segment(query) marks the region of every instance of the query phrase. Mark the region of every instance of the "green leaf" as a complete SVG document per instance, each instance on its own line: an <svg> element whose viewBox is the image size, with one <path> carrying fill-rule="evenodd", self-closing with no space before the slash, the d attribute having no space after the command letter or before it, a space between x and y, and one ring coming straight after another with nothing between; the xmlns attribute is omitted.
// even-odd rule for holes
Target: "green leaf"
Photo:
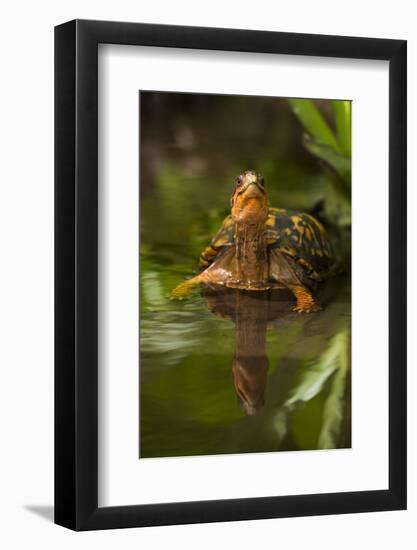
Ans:
<svg viewBox="0 0 417 550"><path fill-rule="evenodd" d="M342 180L346 191L350 192L351 168L351 161L350 157L343 155L328 145L319 143L313 140L307 135L304 138L304 144L310 153L322 160L332 168Z"/></svg>
<svg viewBox="0 0 417 550"><path fill-rule="evenodd" d="M342 422L344 414L344 399L346 383L346 379L348 370L348 356L347 337L346 333L341 333L341 337L338 343L340 349L338 359L339 367L334 377L329 395L324 405L322 426L318 441L318 448L328 449L337 447Z"/></svg>
<svg viewBox="0 0 417 550"><path fill-rule="evenodd" d="M301 381L284 404L284 409L294 411L293 428L299 438L301 433L303 438L302 448L317 448L324 449L337 448L344 414L344 400L346 384L346 379L349 368L348 334L346 330L341 330L329 342L328 346L316 361L312 363L308 371L304 373ZM312 428L305 430L306 420L310 426L316 426L318 422L311 421L313 417L322 416L320 431L313 434ZM282 430L282 419L276 415L277 427ZM325 386L329 380L330 388L323 404L323 399L326 394ZM312 443L317 440L317 445Z"/></svg>
<svg viewBox="0 0 417 550"><path fill-rule="evenodd" d="M318 359L304 375L300 384L295 388L290 397L284 405L290 408L301 402L307 402L316 396L322 389L325 383L336 370L340 368L342 355L346 352L346 330L335 335L330 341L328 346Z"/></svg>
<svg viewBox="0 0 417 550"><path fill-rule="evenodd" d="M320 143L332 148L336 151L341 152L341 148L335 135L318 108L311 99L288 99L290 105L293 111L312 138Z"/></svg>
<svg viewBox="0 0 417 550"><path fill-rule="evenodd" d="M341 150L346 156L350 157L351 153L351 101L333 100L331 102L335 119L338 140Z"/></svg>

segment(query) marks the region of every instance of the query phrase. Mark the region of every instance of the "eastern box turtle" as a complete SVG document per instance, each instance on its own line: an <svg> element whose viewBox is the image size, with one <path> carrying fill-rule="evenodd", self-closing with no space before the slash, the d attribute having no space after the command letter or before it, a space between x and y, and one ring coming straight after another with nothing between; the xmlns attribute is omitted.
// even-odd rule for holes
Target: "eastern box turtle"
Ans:
<svg viewBox="0 0 417 550"><path fill-rule="evenodd" d="M171 293L172 298L185 298L196 284L211 284L246 290L265 290L273 288L287 288L293 293L297 301L294 310L300 312L316 311L319 307L313 295L318 283L324 280L334 271L336 262L334 253L325 229L321 223L311 215L288 210L270 207L263 177L253 171L246 171L236 179L231 199L231 214L226 217L220 229L200 257L201 272L196 276L178 285Z"/></svg>

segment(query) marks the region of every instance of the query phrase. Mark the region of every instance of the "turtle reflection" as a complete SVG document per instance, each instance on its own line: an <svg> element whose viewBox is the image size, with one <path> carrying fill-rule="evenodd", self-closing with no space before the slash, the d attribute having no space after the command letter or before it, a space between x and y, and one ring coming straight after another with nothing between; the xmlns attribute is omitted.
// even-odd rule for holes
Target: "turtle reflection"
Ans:
<svg viewBox="0 0 417 550"><path fill-rule="evenodd" d="M249 291L208 285L203 288L202 293L206 300L209 309L215 314L232 321L235 326L234 353L231 366L233 382L240 407L249 416L256 415L258 411L264 404L264 396L267 384L269 362L266 350L266 336L268 324L278 318L287 314L291 315L292 305L290 295L282 297L282 290L280 294L280 299L276 299L278 291L274 290L266 291Z"/></svg>

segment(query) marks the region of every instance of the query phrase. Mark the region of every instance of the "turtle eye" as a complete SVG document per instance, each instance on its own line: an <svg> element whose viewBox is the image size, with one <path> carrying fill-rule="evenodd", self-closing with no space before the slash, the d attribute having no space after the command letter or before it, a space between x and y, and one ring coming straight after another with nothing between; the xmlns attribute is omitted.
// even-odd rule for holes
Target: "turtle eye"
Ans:
<svg viewBox="0 0 417 550"><path fill-rule="evenodd" d="M238 176L240 177L236 178L236 186L238 186L238 187L242 185L243 181L242 176Z"/></svg>

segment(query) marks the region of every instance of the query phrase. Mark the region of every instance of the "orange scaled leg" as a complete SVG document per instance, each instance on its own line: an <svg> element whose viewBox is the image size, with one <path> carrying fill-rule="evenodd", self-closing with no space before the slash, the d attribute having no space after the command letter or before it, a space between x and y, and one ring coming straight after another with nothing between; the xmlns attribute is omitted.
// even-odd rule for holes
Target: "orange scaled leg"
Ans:
<svg viewBox="0 0 417 550"><path fill-rule="evenodd" d="M306 287L302 286L295 285L290 287L293 293L297 300L297 303L293 310L299 313L308 313L320 310L321 308L316 302L312 294Z"/></svg>

